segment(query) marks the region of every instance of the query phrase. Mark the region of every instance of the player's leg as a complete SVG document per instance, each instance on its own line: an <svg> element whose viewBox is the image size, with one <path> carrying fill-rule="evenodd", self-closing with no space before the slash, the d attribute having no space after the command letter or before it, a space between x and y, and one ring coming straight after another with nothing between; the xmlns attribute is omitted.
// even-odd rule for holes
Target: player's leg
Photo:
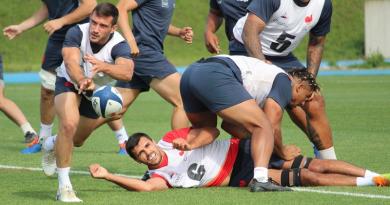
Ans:
<svg viewBox="0 0 390 205"><path fill-rule="evenodd" d="M0 79L0 110L11 120L17 125L21 128L22 131L25 136L24 142L28 144L38 140L35 130L33 129L31 125L27 120L23 113L20 109L14 102L4 96L4 85L2 79Z"/></svg>
<svg viewBox="0 0 390 205"><path fill-rule="evenodd" d="M181 128L188 127L188 120L184 110L179 88L180 80L180 73L174 73L169 75L162 79L155 78L151 81L150 86L163 98L172 105L173 105L173 109L171 121L171 125L172 129L177 129Z"/></svg>

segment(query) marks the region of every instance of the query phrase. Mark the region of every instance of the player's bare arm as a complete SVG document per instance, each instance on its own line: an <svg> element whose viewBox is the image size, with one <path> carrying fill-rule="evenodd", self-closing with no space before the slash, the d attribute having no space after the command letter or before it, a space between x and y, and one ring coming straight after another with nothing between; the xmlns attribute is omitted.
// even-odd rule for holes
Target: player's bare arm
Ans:
<svg viewBox="0 0 390 205"><path fill-rule="evenodd" d="M286 145L283 145L281 126L283 115L283 110L277 102L270 98L269 97L266 101L263 109L267 117L270 121L273 129L274 135L274 152L279 156L285 160L291 160L295 158L297 156L301 154L300 149L295 146Z"/></svg>
<svg viewBox="0 0 390 205"><path fill-rule="evenodd" d="M117 5L118 11L119 11L118 24L121 30L123 35L127 41L131 49L131 55L134 57L139 55L139 49L136 42L133 34L130 27L129 23L129 19L128 12L129 12L137 8L138 6L137 2L134 0L120 0Z"/></svg>
<svg viewBox="0 0 390 205"><path fill-rule="evenodd" d="M99 60L92 55L88 54L84 56L84 60L85 60L92 64L93 67L91 69L94 74L101 72L102 72L117 80L128 81L130 81L132 77L133 73L134 64L132 60L121 57L120 57L115 60L115 64L110 64L103 61Z"/></svg>
<svg viewBox="0 0 390 205"><path fill-rule="evenodd" d="M96 0L80 0L79 3L80 1L79 7L74 10L74 11L60 18L51 20L45 23L43 26L46 32L50 35L54 33L56 31L62 28L63 26L72 24L80 21L84 19L88 16L89 16L92 11L95 7L97 3Z"/></svg>
<svg viewBox="0 0 390 205"><path fill-rule="evenodd" d="M93 164L89 166L89 169L91 176L97 179L104 179L111 182L116 184L127 190L131 191L146 192L151 191L155 191L167 189L169 188L164 180L160 178L151 178L147 181L143 181L139 179L135 179L129 178L122 176L115 175L109 172L103 167L98 164Z"/></svg>
<svg viewBox="0 0 390 205"><path fill-rule="evenodd" d="M186 138L187 139L179 138L175 139L172 143L174 148L185 151L194 149L207 145L211 143L218 137L220 133L218 129L214 127L204 127L202 128L195 128L191 129Z"/></svg>
<svg viewBox="0 0 390 205"><path fill-rule="evenodd" d="M307 53L307 67L308 71L314 75L316 77L318 73L323 53L324 49L325 42L326 36L315 36L311 34L310 33L309 39Z"/></svg>
<svg viewBox="0 0 390 205"><path fill-rule="evenodd" d="M193 31L191 27L187 27L179 28L171 24L170 24L168 29L168 33L169 35L178 37L184 40L186 43L191 44L193 39L193 35L194 35Z"/></svg>
<svg viewBox="0 0 390 205"><path fill-rule="evenodd" d="M266 24L262 19L257 16L253 14L249 13L243 29L242 37L244 44L249 56L257 58L261 60L265 60L265 57L262 52L260 39L259 35L264 29L266 25Z"/></svg>
<svg viewBox="0 0 390 205"><path fill-rule="evenodd" d="M221 25L223 21L223 18L221 12L217 10L211 8L208 15L204 35L205 45L207 49L210 53L214 53L218 54L221 50L219 44L219 40L216 34L215 34Z"/></svg>
<svg viewBox="0 0 390 205"><path fill-rule="evenodd" d="M38 25L48 18L48 9L46 5L47 4L42 3L41 7L30 17L19 24L17 25L10 25L3 29L3 34L10 40L14 39L16 37L25 31L34 27Z"/></svg>

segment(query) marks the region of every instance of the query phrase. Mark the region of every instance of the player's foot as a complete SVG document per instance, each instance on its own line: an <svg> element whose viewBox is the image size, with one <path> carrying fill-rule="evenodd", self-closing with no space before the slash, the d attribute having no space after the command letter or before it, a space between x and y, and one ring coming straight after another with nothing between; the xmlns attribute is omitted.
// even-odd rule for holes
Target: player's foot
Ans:
<svg viewBox="0 0 390 205"><path fill-rule="evenodd" d="M71 187L67 186L62 188L61 188L57 191L56 200L63 202L84 202L76 196L76 193Z"/></svg>
<svg viewBox="0 0 390 205"><path fill-rule="evenodd" d="M374 182L376 186L381 186L379 187L386 186L390 186L390 173L386 174L384 174L373 177L373 182Z"/></svg>
<svg viewBox="0 0 390 205"><path fill-rule="evenodd" d="M41 164L43 171L46 176L51 176L55 174L56 170L56 159L54 151L54 149L48 150L47 151L44 147L42 148L43 156L42 154Z"/></svg>
<svg viewBox="0 0 390 205"><path fill-rule="evenodd" d="M127 155L126 146L126 142L119 144L119 148L120 148L118 152L118 155Z"/></svg>
<svg viewBox="0 0 390 205"><path fill-rule="evenodd" d="M255 179L253 179L249 185L251 193L252 192L258 192L275 191L291 191L293 190L287 187L283 187L279 185L278 185L271 179L270 179L266 182L260 182Z"/></svg>
<svg viewBox="0 0 390 205"><path fill-rule="evenodd" d="M33 135L32 140L27 144L27 148L26 148L22 150L21 151L22 154L31 154L36 153L41 151L41 144L39 142L39 138L36 134L32 133ZM27 132L25 138L30 140L31 136L31 132ZM28 135L30 136L27 136Z"/></svg>
<svg viewBox="0 0 390 205"><path fill-rule="evenodd" d="M24 137L24 143L29 144L36 140L36 138L40 139L38 137L35 133L28 131L27 131Z"/></svg>

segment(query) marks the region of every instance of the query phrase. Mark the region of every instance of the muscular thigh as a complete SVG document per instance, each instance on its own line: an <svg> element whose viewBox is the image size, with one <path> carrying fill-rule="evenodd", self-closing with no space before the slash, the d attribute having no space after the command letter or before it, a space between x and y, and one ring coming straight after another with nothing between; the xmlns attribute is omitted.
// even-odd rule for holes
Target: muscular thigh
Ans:
<svg viewBox="0 0 390 205"><path fill-rule="evenodd" d="M173 73L161 79L155 78L151 81L150 85L160 96L173 105L180 105L182 104L181 99L179 87L180 81L180 74L178 73Z"/></svg>

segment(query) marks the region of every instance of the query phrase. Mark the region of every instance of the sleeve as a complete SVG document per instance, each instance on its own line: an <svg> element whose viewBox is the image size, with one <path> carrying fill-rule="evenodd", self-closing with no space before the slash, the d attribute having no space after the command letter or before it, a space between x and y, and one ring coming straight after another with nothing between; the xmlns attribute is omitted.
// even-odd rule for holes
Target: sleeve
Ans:
<svg viewBox="0 0 390 205"><path fill-rule="evenodd" d="M81 45L82 37L83 35L79 27L77 26L78 25L74 26L67 31L63 44L63 47L80 47Z"/></svg>
<svg viewBox="0 0 390 205"><path fill-rule="evenodd" d="M122 41L113 47L111 51L111 56L114 60L120 57L126 58L127 59L131 59L131 55L130 48L127 42L126 41Z"/></svg>
<svg viewBox="0 0 390 205"><path fill-rule="evenodd" d="M217 0L210 0L209 3L210 8L216 10L220 10L219 6L217 2Z"/></svg>
<svg viewBox="0 0 390 205"><path fill-rule="evenodd" d="M250 12L254 14L260 18L266 23L269 21L274 12L278 10L280 6L280 0L254 0L249 4L247 8L248 12Z"/></svg>
<svg viewBox="0 0 390 205"><path fill-rule="evenodd" d="M279 73L275 78L270 92L267 98L271 98L279 104L282 109L283 110L290 102L292 98L291 80L289 78L287 74L283 73Z"/></svg>
<svg viewBox="0 0 390 205"><path fill-rule="evenodd" d="M173 130L165 134L165 135L162 139L162 141L169 142L167 143L172 143L172 141L178 138L188 139L187 138L187 137L191 129L192 128L183 128L181 129Z"/></svg>
<svg viewBox="0 0 390 205"><path fill-rule="evenodd" d="M325 0L324 6L321 13L320 18L316 25L311 29L310 33L316 36L324 36L328 33L330 32L331 21L332 13L332 9L333 11L331 0Z"/></svg>

